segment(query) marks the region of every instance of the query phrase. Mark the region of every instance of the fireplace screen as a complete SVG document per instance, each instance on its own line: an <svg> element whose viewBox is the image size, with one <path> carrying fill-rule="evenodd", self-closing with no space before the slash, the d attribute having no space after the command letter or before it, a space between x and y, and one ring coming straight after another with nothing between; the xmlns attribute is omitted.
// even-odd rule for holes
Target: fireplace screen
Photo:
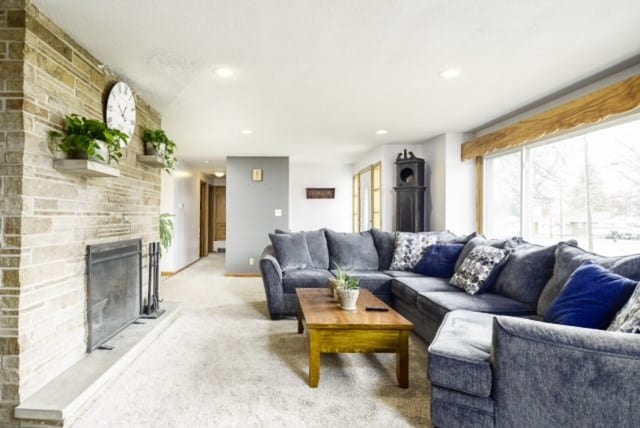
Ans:
<svg viewBox="0 0 640 428"><path fill-rule="evenodd" d="M88 352L93 350L137 319L140 313L141 303L142 261L141 240L129 240L112 243L93 245L88 245L87 273L88 279Z"/></svg>

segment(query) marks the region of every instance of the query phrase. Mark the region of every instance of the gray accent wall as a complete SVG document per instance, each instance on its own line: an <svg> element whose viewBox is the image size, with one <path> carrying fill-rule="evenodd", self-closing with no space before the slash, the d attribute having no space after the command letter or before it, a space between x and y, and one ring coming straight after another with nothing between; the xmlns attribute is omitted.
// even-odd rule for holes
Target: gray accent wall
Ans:
<svg viewBox="0 0 640 428"><path fill-rule="evenodd" d="M225 270L226 274L240 274L259 273L258 263L261 252L269 242L268 234L277 228L287 230L289 223L289 157L227 157L227 220ZM252 173L254 169L262 169L262 181L252 181ZM275 216L275 210L281 210L282 216ZM250 257L254 259L254 265L249 264Z"/></svg>

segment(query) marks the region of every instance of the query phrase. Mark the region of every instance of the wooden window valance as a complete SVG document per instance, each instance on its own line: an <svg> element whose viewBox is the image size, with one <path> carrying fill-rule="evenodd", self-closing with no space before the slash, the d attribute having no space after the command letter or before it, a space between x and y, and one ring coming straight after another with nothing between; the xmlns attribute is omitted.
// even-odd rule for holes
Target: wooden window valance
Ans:
<svg viewBox="0 0 640 428"><path fill-rule="evenodd" d="M462 145L462 160L471 160L499 150L522 147L545 138L558 135L600 122L606 119L628 114L640 108L640 74L586 95L493 132L474 139Z"/></svg>

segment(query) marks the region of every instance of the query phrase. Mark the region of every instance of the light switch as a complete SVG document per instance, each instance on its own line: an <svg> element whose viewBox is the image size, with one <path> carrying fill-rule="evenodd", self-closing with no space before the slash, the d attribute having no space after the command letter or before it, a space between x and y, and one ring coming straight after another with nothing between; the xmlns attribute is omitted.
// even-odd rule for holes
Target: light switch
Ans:
<svg viewBox="0 0 640 428"><path fill-rule="evenodd" d="M282 216L282 210L280 209L276 209L274 210L274 214L277 218L278 217Z"/></svg>

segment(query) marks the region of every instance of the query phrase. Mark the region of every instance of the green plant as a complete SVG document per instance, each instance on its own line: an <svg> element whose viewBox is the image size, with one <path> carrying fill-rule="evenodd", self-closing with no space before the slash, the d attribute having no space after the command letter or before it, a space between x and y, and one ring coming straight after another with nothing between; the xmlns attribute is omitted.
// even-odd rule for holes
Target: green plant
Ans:
<svg viewBox="0 0 640 428"><path fill-rule="evenodd" d="M170 139L162 129L157 129L153 130L149 129L144 129L142 137L143 142L151 144L157 155L163 159L164 168L167 173L171 174L175 166L177 160L175 155L177 146L174 141Z"/></svg>
<svg viewBox="0 0 640 428"><path fill-rule="evenodd" d="M345 289L354 290L359 289L360 279L354 278L349 275L341 266L335 264L337 272L336 280L337 282L337 287Z"/></svg>
<svg viewBox="0 0 640 428"><path fill-rule="evenodd" d="M173 220L174 215L167 213L160 214L159 229L160 240L162 248L166 251L171 245L173 238L175 227Z"/></svg>
<svg viewBox="0 0 640 428"><path fill-rule="evenodd" d="M88 158L96 158L108 163L112 161L118 162L123 156L123 148L126 144L128 140L128 135L118 129L110 128L103 122L95 119L91 119L75 114L65 116L66 124L64 133L53 130L49 132L49 146L52 151L59 150L66 154L77 156L79 153L86 154ZM105 142L108 153L108 159L105 159L100 152L100 141Z"/></svg>

